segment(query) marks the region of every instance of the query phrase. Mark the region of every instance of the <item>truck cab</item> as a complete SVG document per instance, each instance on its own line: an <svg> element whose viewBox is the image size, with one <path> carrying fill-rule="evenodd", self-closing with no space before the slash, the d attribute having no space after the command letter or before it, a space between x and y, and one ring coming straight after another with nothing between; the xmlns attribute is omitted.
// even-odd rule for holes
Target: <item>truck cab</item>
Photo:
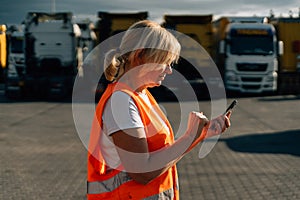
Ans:
<svg viewBox="0 0 300 200"><path fill-rule="evenodd" d="M78 38L80 34L80 29L77 24L74 23L73 18L73 14L70 12L52 13L33 12L28 12L25 22L25 57L26 73L24 77L24 82L26 90L37 94L41 94L44 96L64 96L72 90L74 80L77 73L77 60L76 55Z"/></svg>
<svg viewBox="0 0 300 200"><path fill-rule="evenodd" d="M272 24L262 23L228 23L225 34L225 39L221 41L220 48L220 53L224 55L223 71L224 73L224 81L226 89L230 91L236 91L244 93L251 93L274 92L277 90L278 69L278 54L282 54L282 44L277 39L275 29Z"/></svg>
<svg viewBox="0 0 300 200"><path fill-rule="evenodd" d="M5 85L5 90L6 96L19 95L20 95L23 86L23 82L22 79L25 73L25 66L24 45L24 36L23 27L21 26L16 30L11 33L9 41L9 57L8 62L7 75Z"/></svg>

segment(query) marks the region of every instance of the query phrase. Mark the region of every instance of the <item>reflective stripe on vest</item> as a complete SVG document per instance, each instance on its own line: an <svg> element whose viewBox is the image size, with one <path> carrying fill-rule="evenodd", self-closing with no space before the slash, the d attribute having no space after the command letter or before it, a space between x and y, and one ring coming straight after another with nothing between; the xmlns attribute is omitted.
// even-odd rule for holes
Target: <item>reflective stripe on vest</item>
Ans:
<svg viewBox="0 0 300 200"><path fill-rule="evenodd" d="M169 188L171 189L162 192L158 194L142 199L144 200L173 200L174 198L174 192L173 188Z"/></svg>
<svg viewBox="0 0 300 200"><path fill-rule="evenodd" d="M108 192L110 192L116 189L121 185L127 182L132 180L128 175L128 174L124 172L121 172L109 179L104 181L87 182L87 193L90 194L98 194Z"/></svg>
<svg viewBox="0 0 300 200"><path fill-rule="evenodd" d="M110 192L116 189L123 184L127 182L132 180L128 175L128 174L124 172L120 172L115 176L107 180L103 181L87 182L87 194L98 194L103 193ZM174 192L173 188L171 188L169 189L149 197L144 198L144 200L149 200L166 199L166 200L170 199L170 200L174 198Z"/></svg>
<svg viewBox="0 0 300 200"><path fill-rule="evenodd" d="M110 192L116 189L123 184L127 182L132 180L128 175L128 174L124 172L120 172L115 176L107 180L103 181L101 181L87 182L87 194L98 194L108 192ZM173 188L171 188L162 192L149 197L146 197L145 200L149 200L166 199L173 199L174 197L174 192Z"/></svg>

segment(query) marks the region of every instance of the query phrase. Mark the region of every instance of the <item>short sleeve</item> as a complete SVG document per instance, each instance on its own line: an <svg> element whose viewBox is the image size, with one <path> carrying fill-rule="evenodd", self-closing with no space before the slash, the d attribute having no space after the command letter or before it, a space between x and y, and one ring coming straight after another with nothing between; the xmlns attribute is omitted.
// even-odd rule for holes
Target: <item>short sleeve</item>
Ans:
<svg viewBox="0 0 300 200"><path fill-rule="evenodd" d="M107 135L111 135L113 133L120 130L124 130L134 128L142 128L144 127L137 107L135 103L131 97L126 93L121 91L117 91L112 94L112 95L108 101L107 101L102 117L104 127L104 131L105 131ZM138 135L136 137L140 138L144 138L147 136L143 135Z"/></svg>

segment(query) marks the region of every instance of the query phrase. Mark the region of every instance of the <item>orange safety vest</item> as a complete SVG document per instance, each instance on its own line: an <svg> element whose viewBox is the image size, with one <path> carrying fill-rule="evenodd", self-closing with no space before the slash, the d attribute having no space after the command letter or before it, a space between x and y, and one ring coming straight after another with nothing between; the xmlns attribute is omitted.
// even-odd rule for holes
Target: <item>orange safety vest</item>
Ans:
<svg viewBox="0 0 300 200"><path fill-rule="evenodd" d="M157 150L174 143L174 137L172 129L167 119L148 90L146 92L153 108L149 108L149 107L140 96L126 85L113 83L108 85L97 106L95 115L91 131L88 155L87 196L89 200L103 199L135 199L173 199L175 200L179 199L177 170L175 165L161 175L145 185L139 183L130 178L128 174L121 170L122 166L118 167L118 169L112 169L105 165L105 161L101 153L101 148L99 143L102 132L102 114L106 103L112 94L114 92L118 90L125 92L133 99L139 111L142 121L144 125L147 138L148 147L150 152ZM164 120L169 129L170 130L161 129L161 124L156 120L157 118L149 109L155 109L156 113ZM159 129L156 128L159 123Z"/></svg>

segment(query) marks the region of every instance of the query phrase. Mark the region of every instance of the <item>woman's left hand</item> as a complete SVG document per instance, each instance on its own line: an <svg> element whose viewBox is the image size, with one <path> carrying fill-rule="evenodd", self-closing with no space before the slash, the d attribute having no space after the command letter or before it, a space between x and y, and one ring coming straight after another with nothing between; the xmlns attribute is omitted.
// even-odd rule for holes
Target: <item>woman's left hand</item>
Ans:
<svg viewBox="0 0 300 200"><path fill-rule="evenodd" d="M206 135L205 138L206 138L218 135L226 131L226 129L230 127L231 125L230 119L231 113L232 112L229 112L225 115L221 115L209 121L209 123L204 127L203 131L206 131Z"/></svg>

